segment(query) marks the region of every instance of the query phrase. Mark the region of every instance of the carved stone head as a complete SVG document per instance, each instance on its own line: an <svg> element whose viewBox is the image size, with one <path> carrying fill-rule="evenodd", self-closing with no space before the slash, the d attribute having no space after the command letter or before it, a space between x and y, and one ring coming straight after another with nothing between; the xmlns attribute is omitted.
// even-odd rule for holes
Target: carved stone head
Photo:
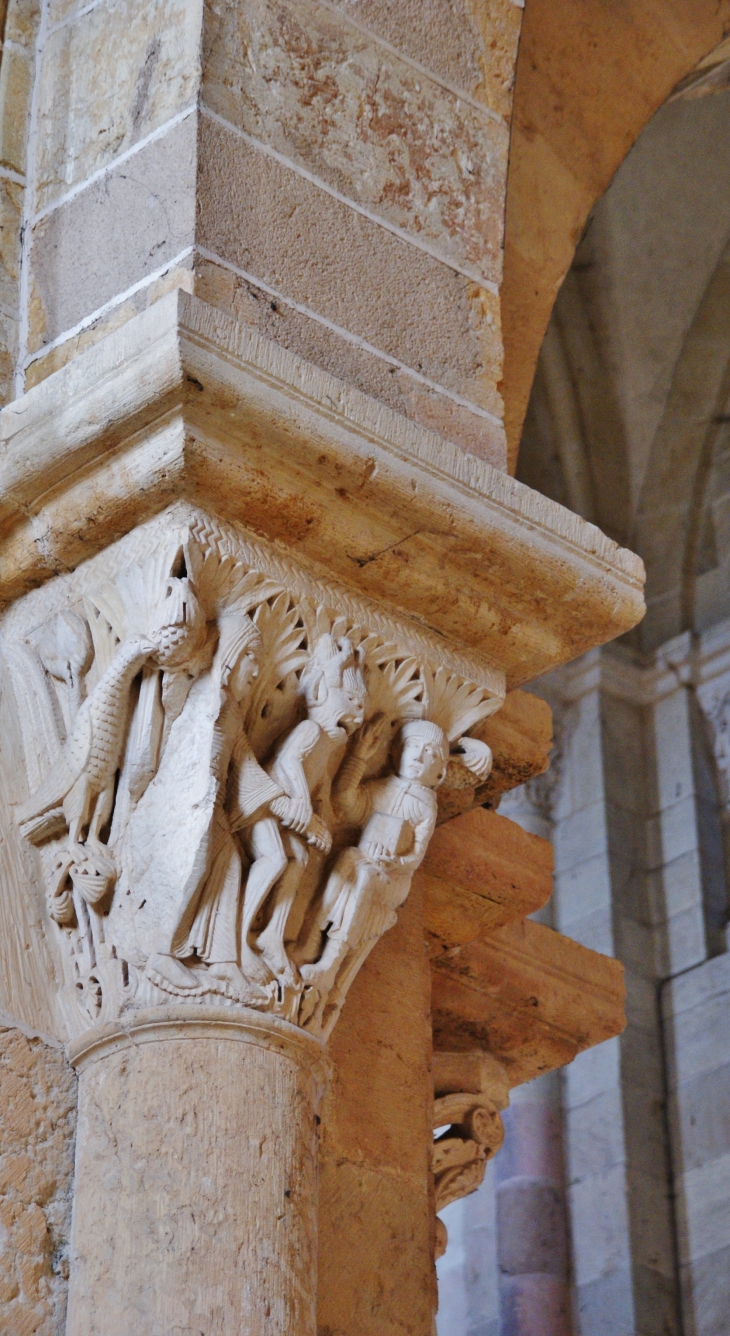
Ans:
<svg viewBox="0 0 730 1336"><path fill-rule="evenodd" d="M367 698L367 689L360 656L349 639L326 634L319 637L315 644L310 661L302 673L301 685L310 715L329 736L337 737L343 730L349 736L363 723Z"/></svg>
<svg viewBox="0 0 730 1336"><path fill-rule="evenodd" d="M396 745L396 752L398 773L402 778L416 781L430 788L436 788L445 778L449 757L449 743L445 733L438 725L426 720L412 720L401 726Z"/></svg>

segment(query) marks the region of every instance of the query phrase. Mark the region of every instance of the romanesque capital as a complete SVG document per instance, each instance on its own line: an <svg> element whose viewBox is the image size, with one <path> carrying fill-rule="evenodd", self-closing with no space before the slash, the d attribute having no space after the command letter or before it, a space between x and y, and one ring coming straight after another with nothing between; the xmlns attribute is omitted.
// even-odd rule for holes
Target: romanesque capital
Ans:
<svg viewBox="0 0 730 1336"><path fill-rule="evenodd" d="M393 925L437 823L439 785L459 782L460 769L484 781L492 764L489 747L468 732L502 702L493 673L477 660L450 650L433 635L305 572L292 560L238 528L181 502L69 573L17 601L5 619L2 659L5 762L17 777L13 837L45 898L46 924L59 981L58 1000L69 1036L155 1005L229 1003L277 1015L324 1039L329 1035L356 973L380 937Z"/></svg>

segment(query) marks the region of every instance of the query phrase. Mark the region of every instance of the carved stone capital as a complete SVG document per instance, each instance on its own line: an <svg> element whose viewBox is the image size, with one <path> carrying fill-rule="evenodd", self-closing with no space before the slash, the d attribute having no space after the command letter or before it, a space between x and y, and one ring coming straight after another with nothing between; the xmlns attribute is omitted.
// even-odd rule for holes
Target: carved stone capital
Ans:
<svg viewBox="0 0 730 1336"><path fill-rule="evenodd" d="M67 1038L98 1024L126 1021L139 1007L240 1005L287 1020L326 1039L353 979L378 938L393 924L438 820L436 790L462 771L486 780L491 764L490 748L467 732L502 704L504 676L474 655L454 650L418 623L392 615L315 574L240 528L180 502L78 567L19 600L3 619L2 704L6 773L16 776L6 854L27 866L37 902L38 924L59 982L50 1003Z"/></svg>

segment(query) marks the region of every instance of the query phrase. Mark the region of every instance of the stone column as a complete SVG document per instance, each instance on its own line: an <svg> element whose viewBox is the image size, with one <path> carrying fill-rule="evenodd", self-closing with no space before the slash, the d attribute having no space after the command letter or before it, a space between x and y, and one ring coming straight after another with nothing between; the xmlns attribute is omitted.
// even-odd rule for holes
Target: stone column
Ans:
<svg viewBox="0 0 730 1336"><path fill-rule="evenodd" d="M285 1021L241 1009L205 1006L193 1020L184 1005L139 1011L125 1027L109 1024L93 1028L71 1047L71 1058L79 1073L79 1113L67 1336L87 1336L102 1331L108 1336L157 1336L178 1330L211 1331L223 1336L314 1335L316 1331L317 1225L317 1128L324 1069L319 1041Z"/></svg>
<svg viewBox="0 0 730 1336"><path fill-rule="evenodd" d="M642 612L642 565L630 554L505 475L499 299L511 84L522 6L499 0L478 16L470 0L444 6L249 0L43 0L26 25L24 61L34 47L15 279L8 286L16 390L0 421L0 579L3 595L0 713L0 898L13 928L0 934L0 1004L10 1015L71 1047L82 1087L69 1330L168 1336L177 1325L215 1335L314 1330L315 1066L346 1004L357 1051L340 1056L340 1075L389 1053L372 1088L414 1092L410 1148L343 1126L353 1108L338 1092L330 1105L328 1189L320 1321L341 1333L332 1227L343 1182L374 1257L409 1256L408 1333L427 1336L434 1299L428 1204L429 1021L422 933L403 933L371 1027L347 994L371 951L395 927L436 825L484 791L492 756L477 728L518 685L633 625ZM374 1264L363 1322L380 1333L402 1329L393 1264L382 1314ZM388 1180L393 1206L390 1242L366 1193ZM380 985L375 964L359 998Z"/></svg>

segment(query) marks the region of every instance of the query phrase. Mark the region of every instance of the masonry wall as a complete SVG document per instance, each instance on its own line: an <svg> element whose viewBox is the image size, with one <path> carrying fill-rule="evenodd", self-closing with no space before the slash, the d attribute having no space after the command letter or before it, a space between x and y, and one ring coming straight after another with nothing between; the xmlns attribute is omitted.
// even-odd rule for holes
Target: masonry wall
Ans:
<svg viewBox="0 0 730 1336"><path fill-rule="evenodd" d="M502 350L499 307L511 89L522 10L514 0L405 3L244 0L9 0L2 84L4 249L1 301L5 325L2 379L6 398L33 384L172 288L182 285L273 339L501 468L506 463L501 400Z"/></svg>

